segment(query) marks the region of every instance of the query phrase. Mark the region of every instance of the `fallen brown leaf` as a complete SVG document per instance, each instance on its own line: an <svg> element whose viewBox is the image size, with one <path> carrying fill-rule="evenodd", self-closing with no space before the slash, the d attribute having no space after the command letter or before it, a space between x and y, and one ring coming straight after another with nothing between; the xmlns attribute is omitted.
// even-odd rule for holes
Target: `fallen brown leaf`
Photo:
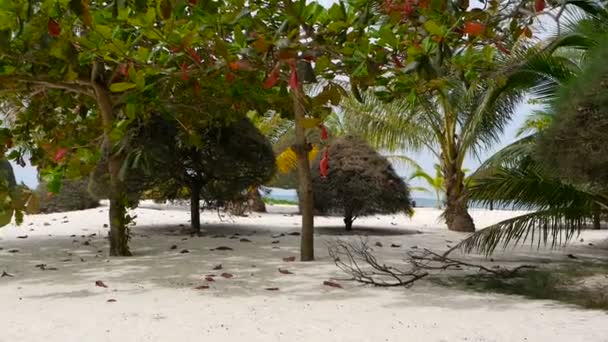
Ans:
<svg viewBox="0 0 608 342"><path fill-rule="evenodd" d="M200 290L204 289L208 289L211 288L207 285L201 285L194 288L195 289Z"/></svg>
<svg viewBox="0 0 608 342"><path fill-rule="evenodd" d="M98 280L95 282L95 286L99 287L108 288L108 287L103 281L99 280Z"/></svg>
<svg viewBox="0 0 608 342"><path fill-rule="evenodd" d="M295 256L289 256L291 257L287 257L283 258L283 261L286 262L293 262L297 259L296 258Z"/></svg>
<svg viewBox="0 0 608 342"><path fill-rule="evenodd" d="M344 288L341 285L335 282L329 281L325 281L324 280L323 285L336 288Z"/></svg>
<svg viewBox="0 0 608 342"><path fill-rule="evenodd" d="M283 274L294 274L294 273L286 269L283 269L279 268L278 271Z"/></svg>
<svg viewBox="0 0 608 342"><path fill-rule="evenodd" d="M234 277L234 275L229 273L223 273L220 275L224 278L229 279Z"/></svg>
<svg viewBox="0 0 608 342"><path fill-rule="evenodd" d="M117 300L115 299L108 299L107 302L112 303L113 302L117 302Z"/></svg>
<svg viewBox="0 0 608 342"><path fill-rule="evenodd" d="M217 264L219 265L216 265L211 269L216 270L221 270L222 268L222 264Z"/></svg>
<svg viewBox="0 0 608 342"><path fill-rule="evenodd" d="M205 277L205 280L209 282L213 282L216 280L212 277Z"/></svg>
<svg viewBox="0 0 608 342"><path fill-rule="evenodd" d="M265 288L265 290L270 291L279 291L279 288L277 287L268 287L270 288Z"/></svg>

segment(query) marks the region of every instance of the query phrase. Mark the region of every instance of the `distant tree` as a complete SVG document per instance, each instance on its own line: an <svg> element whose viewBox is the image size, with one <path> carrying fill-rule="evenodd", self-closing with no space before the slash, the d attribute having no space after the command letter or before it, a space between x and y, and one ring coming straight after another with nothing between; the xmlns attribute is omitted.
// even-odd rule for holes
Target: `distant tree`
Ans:
<svg viewBox="0 0 608 342"><path fill-rule="evenodd" d="M387 214L401 211L411 215L411 203L409 190L402 178L397 175L389 161L374 150L362 140L353 136L347 136L334 139L328 147L327 177L322 176L320 168L323 153L315 160L312 170L314 207L319 213L328 214L344 214L344 221L346 230L351 230L353 222L358 217L376 214Z"/></svg>
<svg viewBox="0 0 608 342"><path fill-rule="evenodd" d="M189 196L191 204L191 226L194 231L200 231L200 199L204 200L208 207L221 207L233 201L247 201L250 190L268 181L275 173L275 160L271 145L249 119L243 118L225 126L211 126L198 130L196 134L186 137L197 140L196 145L192 145L179 134L174 122L159 117L145 124L139 133L134 136L131 144L137 149L132 154L132 167L145 170L154 175L145 181L147 189L153 189L156 199L173 200ZM143 161L148 165L142 166Z"/></svg>
<svg viewBox="0 0 608 342"><path fill-rule="evenodd" d="M63 212L68 211L89 209L99 206L99 200L90 194L88 190L88 179L62 179L61 190L57 193L52 193L48 191L48 185L44 182L40 182L36 191L39 199L39 211L43 213Z"/></svg>

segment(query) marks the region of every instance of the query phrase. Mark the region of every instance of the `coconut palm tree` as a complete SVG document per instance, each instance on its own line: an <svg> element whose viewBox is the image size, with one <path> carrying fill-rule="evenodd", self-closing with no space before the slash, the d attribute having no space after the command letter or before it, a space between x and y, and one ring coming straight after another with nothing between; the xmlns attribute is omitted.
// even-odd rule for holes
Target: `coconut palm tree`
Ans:
<svg viewBox="0 0 608 342"><path fill-rule="evenodd" d="M430 189L423 187L416 187L411 189L420 191L435 195L437 208L442 210L444 201L445 191L445 180L442 174L440 166L437 164L434 165L436 175L432 176L421 168L416 169L416 171L410 175L409 180L417 179L421 179L425 181Z"/></svg>

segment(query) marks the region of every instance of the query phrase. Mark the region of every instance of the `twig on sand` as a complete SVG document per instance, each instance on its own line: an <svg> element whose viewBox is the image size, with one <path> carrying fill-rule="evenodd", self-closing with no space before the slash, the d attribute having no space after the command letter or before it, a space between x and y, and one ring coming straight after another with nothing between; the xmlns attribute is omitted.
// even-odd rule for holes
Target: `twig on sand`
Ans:
<svg viewBox="0 0 608 342"><path fill-rule="evenodd" d="M398 286L409 287L419 280L426 277L433 271L440 271L473 269L503 277L511 277L517 272L523 269L536 268L529 265L522 265L512 269L497 266L490 268L483 265L471 263L450 258L445 254L439 254L427 249L421 249L408 252L403 266L397 267L381 263L374 255L374 250L362 239L357 243L346 242L342 240L336 240L328 243L329 256L334 260L337 267L347 274L351 276L350 280L382 287L394 287Z"/></svg>

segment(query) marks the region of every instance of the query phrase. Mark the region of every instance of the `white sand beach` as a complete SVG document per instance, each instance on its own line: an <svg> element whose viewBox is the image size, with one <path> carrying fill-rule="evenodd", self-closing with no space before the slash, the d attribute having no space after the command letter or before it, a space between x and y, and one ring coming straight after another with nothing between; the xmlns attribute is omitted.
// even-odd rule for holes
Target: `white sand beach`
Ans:
<svg viewBox="0 0 608 342"><path fill-rule="evenodd" d="M323 286L325 280L345 278L328 257L325 243L343 232L340 218L316 218L316 262L284 262L283 258L298 255L299 237L287 235L276 239L270 235L299 231L299 218L291 207L269 205L270 213L220 219L214 211L201 215L206 235L199 237L187 235L188 210L148 204L134 212L138 216L131 243L134 258L107 258L107 207L68 213L28 216L20 227L12 225L0 229L0 269L14 276L0 278L0 341L249 341L524 341L608 341L608 317L604 311L586 310L553 302L445 288L424 280L409 288L375 288L337 279L344 289ZM414 217L384 216L362 218L355 223L369 240L382 242L384 247L376 249L381 260L396 262L412 245L442 251L465 235L448 231L438 220L439 210L418 208ZM524 247L494 256L495 262L519 263L541 262L548 259L565 259L568 252L583 257L608 257L604 232L586 232L567 248L553 251ZM471 210L479 228L517 213L511 211ZM220 246L231 247L232 251L210 250ZM230 279L220 276L224 272L234 275ZM281 274L279 268L288 270L294 274ZM390 243L401 244L400 248L389 248ZM214 273L213 283L204 279ZM340 238L358 239L357 234ZM201 285L208 285L209 289L194 289ZM108 287L95 286L99 280ZM221 263L221 270L212 270Z"/></svg>

